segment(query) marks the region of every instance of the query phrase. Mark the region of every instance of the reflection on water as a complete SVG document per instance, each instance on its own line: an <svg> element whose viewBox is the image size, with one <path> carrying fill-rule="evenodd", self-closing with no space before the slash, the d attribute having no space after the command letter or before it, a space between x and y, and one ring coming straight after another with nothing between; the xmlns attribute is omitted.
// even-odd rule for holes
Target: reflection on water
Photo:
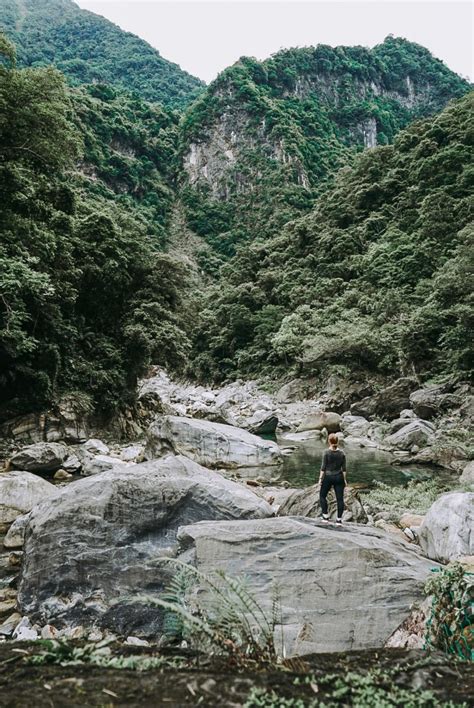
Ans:
<svg viewBox="0 0 474 708"><path fill-rule="evenodd" d="M404 485L411 479L429 479L433 473L427 468L394 466L389 463L393 458L387 453L376 450L364 448L351 448L345 447L344 451L347 458L348 480L349 484L356 483L366 486L371 486L374 481L380 481L393 486ZM286 457L283 465L279 470L279 476L281 480L287 480L291 486L304 487L317 483L323 453L327 446L319 439L300 442L296 442L279 439L278 441L281 446L296 446L295 451Z"/></svg>

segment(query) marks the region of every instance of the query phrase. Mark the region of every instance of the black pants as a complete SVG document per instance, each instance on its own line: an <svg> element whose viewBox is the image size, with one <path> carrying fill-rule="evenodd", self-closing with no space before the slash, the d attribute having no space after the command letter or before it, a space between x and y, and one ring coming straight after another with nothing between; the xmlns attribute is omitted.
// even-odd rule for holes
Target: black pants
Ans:
<svg viewBox="0 0 474 708"><path fill-rule="evenodd" d="M331 488L334 487L337 503L337 517L341 519L344 511L344 488L345 486L344 477L342 473L334 475L329 475L325 474L321 483L320 492L320 505L323 514L327 515L328 511L327 495Z"/></svg>

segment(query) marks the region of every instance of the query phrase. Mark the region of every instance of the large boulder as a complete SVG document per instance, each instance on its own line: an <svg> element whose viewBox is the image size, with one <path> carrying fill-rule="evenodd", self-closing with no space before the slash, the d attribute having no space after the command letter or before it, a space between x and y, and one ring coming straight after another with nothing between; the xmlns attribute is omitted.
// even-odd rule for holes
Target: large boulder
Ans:
<svg viewBox="0 0 474 708"><path fill-rule="evenodd" d="M303 432L309 430L321 430L325 428L329 433L335 433L341 430L341 417L338 413L332 412L317 411L306 416L299 425L297 432Z"/></svg>
<svg viewBox="0 0 474 708"><path fill-rule="evenodd" d="M434 430L432 425L426 421L417 419L412 421L384 439L384 445L393 448L401 450L409 451L415 446L421 448L431 444L434 439Z"/></svg>
<svg viewBox="0 0 474 708"><path fill-rule="evenodd" d="M455 393L447 393L446 391L449 386L443 385L437 385L419 389L411 393L410 398L410 402L413 409L420 418L429 419L439 416L451 409L456 408L460 408L463 402L463 398Z"/></svg>
<svg viewBox="0 0 474 708"><path fill-rule="evenodd" d="M410 394L416 386L416 380L406 377L399 379L389 386L382 389L373 395L364 398L360 401L351 405L350 410L352 415L362 416L369 419L375 417L390 420L397 418L401 410L410 408Z"/></svg>
<svg viewBox="0 0 474 708"><path fill-rule="evenodd" d="M27 446L12 456L10 463L12 469L22 470L32 472L53 472L59 469L68 457L70 453L67 447L63 444L51 442L40 442Z"/></svg>
<svg viewBox="0 0 474 708"><path fill-rule="evenodd" d="M166 573L157 561L161 556L172 555L178 527L205 519L244 519L271 516L273 512L269 504L248 489L200 466L186 458L171 455L159 460L114 470L78 481L64 488L58 498L34 508L29 520L25 542L19 594L19 605L23 613L59 626L64 621L86 625L99 622L121 633L157 634L161 613L133 602L133 598L144 593L152 594L162 590ZM117 602L125 597L129 600L117 606Z"/></svg>
<svg viewBox="0 0 474 708"><path fill-rule="evenodd" d="M168 416L151 424L148 432L145 453L147 459L157 458L167 449L190 458L208 468L228 468L270 466L280 464L282 457L278 445L271 441L265 440L246 431L232 426L184 417Z"/></svg>
<svg viewBox="0 0 474 708"><path fill-rule="evenodd" d="M278 588L281 605L282 633L277 627L276 640L283 638L286 655L340 651L381 646L408 615L412 604L422 598L424 584L434 563L423 558L416 549L373 528L351 524L340 528L324 525L317 521L298 517L287 517L243 522L204 522L181 528L178 537L190 561L204 574L220 569L231 576L245 577L250 591L271 617L273 591Z"/></svg>
<svg viewBox="0 0 474 708"><path fill-rule="evenodd" d="M453 492L442 495L429 509L419 531L419 544L426 555L434 560L446 563L462 556L474 555L474 492Z"/></svg>
<svg viewBox="0 0 474 708"><path fill-rule="evenodd" d="M294 379L281 386L276 395L276 403L285 404L308 399L314 397L317 391L317 379Z"/></svg>
<svg viewBox="0 0 474 708"><path fill-rule="evenodd" d="M55 497L58 493L57 488L52 484L38 476L24 471L13 471L0 474L0 524L10 524L18 517L30 511L34 506L47 499Z"/></svg>
<svg viewBox="0 0 474 708"><path fill-rule="evenodd" d="M320 484L316 484L308 488L295 490L285 501L280 507L278 513L279 516L301 516L313 518L317 518L321 516L321 509L319 501ZM345 507L343 518L346 521L352 521L362 523L367 523L367 515L356 490L351 487L346 487L344 495ZM328 510L330 518L336 518L337 512L335 495L332 490L328 496Z"/></svg>

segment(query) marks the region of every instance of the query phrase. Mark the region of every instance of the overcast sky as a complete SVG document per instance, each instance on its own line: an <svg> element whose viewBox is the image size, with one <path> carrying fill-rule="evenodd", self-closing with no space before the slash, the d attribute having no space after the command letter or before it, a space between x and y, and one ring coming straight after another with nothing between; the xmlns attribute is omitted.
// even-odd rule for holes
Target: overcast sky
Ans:
<svg viewBox="0 0 474 708"><path fill-rule="evenodd" d="M188 72L209 82L223 69L245 55L264 59L281 48L314 45L318 43L373 46L390 34L401 36L424 45L453 70L466 77L474 78L473 44L473 3L469 1L431 0L289 0L276 2L271 0L125 0L75 0L79 6L108 18L124 29L140 36L160 51L163 57L177 63Z"/></svg>

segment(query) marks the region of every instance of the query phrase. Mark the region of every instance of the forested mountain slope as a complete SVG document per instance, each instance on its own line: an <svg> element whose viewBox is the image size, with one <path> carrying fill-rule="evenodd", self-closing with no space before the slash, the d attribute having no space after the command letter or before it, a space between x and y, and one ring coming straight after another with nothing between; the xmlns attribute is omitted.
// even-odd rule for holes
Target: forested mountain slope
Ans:
<svg viewBox="0 0 474 708"><path fill-rule="evenodd" d="M180 155L184 168L182 198L186 207L190 226L210 243L218 254L226 258L235 252L236 245L276 234L287 221L309 210L315 199L327 186L328 181L338 168L352 161L356 153L364 148L391 143L398 131L416 118L441 110L450 99L462 96L470 86L421 46L398 38L389 37L372 50L361 47L330 47L322 45L312 48L284 50L263 62L244 58L221 74L186 112L180 131Z"/></svg>
<svg viewBox="0 0 474 708"><path fill-rule="evenodd" d="M50 405L66 392L75 392L75 403L99 412L111 413L133 396L137 377L155 358L171 367L184 364L188 343L182 326L180 302L185 291L185 274L180 263L159 251L165 239L165 225L172 195L167 168L172 160L175 119L159 107L117 95L107 87L93 87L70 93L61 74L52 68L15 69L13 47L0 37L0 117L0 420Z"/></svg>
<svg viewBox="0 0 474 708"><path fill-rule="evenodd" d="M75 84L104 83L135 93L145 100L159 102L166 106L182 108L190 103L203 89L203 82L182 70L175 64L166 60L144 40L124 31L105 18L81 9L71 0L0 0L0 26L17 46L19 66L42 66L53 64L59 69Z"/></svg>
<svg viewBox="0 0 474 708"><path fill-rule="evenodd" d="M472 281L474 150L474 93L448 106L442 113L403 130L390 146L382 146L362 153L351 168L342 169L332 189L319 199L310 214L287 225L276 238L247 246L225 267L222 280L209 295L201 326L197 330L193 370L219 380L227 377L289 374L295 371L311 374L361 372L379 374L386 378L415 373L423 377L472 373L473 290Z"/></svg>

